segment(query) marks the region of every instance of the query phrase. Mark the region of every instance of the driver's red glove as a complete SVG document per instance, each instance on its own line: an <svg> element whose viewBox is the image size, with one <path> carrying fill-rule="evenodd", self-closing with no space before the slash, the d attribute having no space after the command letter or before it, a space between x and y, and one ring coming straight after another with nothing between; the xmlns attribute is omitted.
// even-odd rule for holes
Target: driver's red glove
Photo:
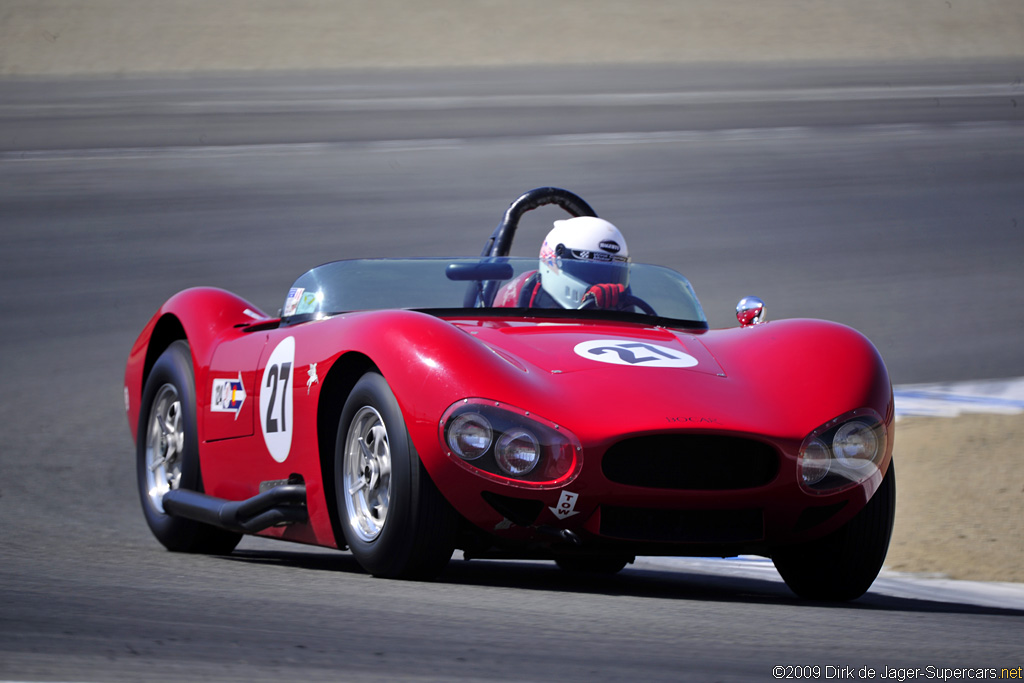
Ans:
<svg viewBox="0 0 1024 683"><path fill-rule="evenodd" d="M620 298L625 292L625 286L621 284L612 284L598 284L591 287L586 293L584 297L589 296L593 296L598 308L607 309L617 308L619 304Z"/></svg>

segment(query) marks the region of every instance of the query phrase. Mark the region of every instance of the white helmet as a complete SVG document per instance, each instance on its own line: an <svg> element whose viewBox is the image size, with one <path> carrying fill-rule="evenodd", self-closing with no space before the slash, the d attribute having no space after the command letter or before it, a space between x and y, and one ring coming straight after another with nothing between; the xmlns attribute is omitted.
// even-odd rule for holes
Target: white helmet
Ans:
<svg viewBox="0 0 1024 683"><path fill-rule="evenodd" d="M628 284L628 249L622 233L611 222L595 217L576 217L571 219L555 221L553 229L547 234L540 251L540 275L543 290L564 308L578 308L586 292L595 284Z"/></svg>

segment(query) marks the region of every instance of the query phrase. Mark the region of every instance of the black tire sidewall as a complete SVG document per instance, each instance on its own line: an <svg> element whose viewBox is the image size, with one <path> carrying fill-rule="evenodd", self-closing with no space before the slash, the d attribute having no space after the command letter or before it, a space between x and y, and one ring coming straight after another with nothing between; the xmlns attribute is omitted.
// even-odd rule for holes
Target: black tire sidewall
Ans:
<svg viewBox="0 0 1024 683"><path fill-rule="evenodd" d="M374 575L389 576L400 572L400 567L407 563L410 545L408 535L411 531L411 510L414 504L413 466L415 462L405 423L396 399L382 376L370 371L357 382L345 404L339 422L336 444L335 473L335 489L338 493L337 505L343 531L350 550L362 567ZM391 479L387 517L379 535L371 541L363 541L351 530L343 480L345 451L349 429L355 415L363 406L372 406L380 415L386 428L391 462Z"/></svg>
<svg viewBox="0 0 1024 683"><path fill-rule="evenodd" d="M432 481L413 446L399 404L384 378L376 372L369 372L358 381L342 410L335 449L335 488L338 493L337 505L340 523L353 556L366 571L380 577L422 580L434 579L447 565L455 548L460 518ZM348 433L353 417L363 406L370 406L377 410L387 430L391 457L391 486L387 516L378 536L370 542L364 541L351 531L343 484L344 458Z"/></svg>
<svg viewBox="0 0 1024 683"><path fill-rule="evenodd" d="M882 567L888 549L895 518L895 478L894 465L891 461L881 484L864 508L847 523L834 532L818 540L798 546L781 549L773 554L773 562L788 586L798 595L806 599L843 601L856 599L868 590Z"/></svg>
<svg viewBox="0 0 1024 683"><path fill-rule="evenodd" d="M154 365L145 383L141 399L136 449L137 481L141 504L146 521L154 536L169 550L189 552L228 553L236 546L241 535L164 513L155 508L148 495L146 455L149 425L154 402L161 388L166 385L172 385L178 393L183 423L184 442L181 457L181 475L178 488L203 492L200 467L197 422L197 404L191 352L187 341L179 340L171 344L160 356Z"/></svg>

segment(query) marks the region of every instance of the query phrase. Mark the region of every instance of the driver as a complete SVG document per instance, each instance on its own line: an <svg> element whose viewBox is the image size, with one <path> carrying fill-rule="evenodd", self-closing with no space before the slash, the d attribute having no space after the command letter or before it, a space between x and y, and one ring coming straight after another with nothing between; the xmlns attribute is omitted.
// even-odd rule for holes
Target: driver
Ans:
<svg viewBox="0 0 1024 683"><path fill-rule="evenodd" d="M620 231L611 222L595 217L576 217L571 219L555 221L553 229L546 236L539 253L539 269L522 275L502 287L496 294L494 307L587 308L617 309L628 285L629 261L627 245Z"/></svg>

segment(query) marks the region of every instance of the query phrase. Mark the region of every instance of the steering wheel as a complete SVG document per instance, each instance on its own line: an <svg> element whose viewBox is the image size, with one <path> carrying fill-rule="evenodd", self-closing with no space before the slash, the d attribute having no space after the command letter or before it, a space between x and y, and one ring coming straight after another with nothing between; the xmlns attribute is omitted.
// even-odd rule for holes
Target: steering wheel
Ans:
<svg viewBox="0 0 1024 683"><path fill-rule="evenodd" d="M557 205L573 217L598 215L580 196L563 189L554 187L543 187L530 190L512 202L485 245L480 257L487 258L505 257L509 255L514 237L522 217L525 213L547 205ZM498 282L493 280L472 282L464 298L464 307L469 308L490 305L496 293Z"/></svg>
<svg viewBox="0 0 1024 683"><path fill-rule="evenodd" d="M653 317L658 317L652 306L642 299L629 293L621 294L620 303L620 310L624 305L625 307L632 306L638 308L644 313ZM583 299L577 310L584 310L595 309L597 306L597 301L595 296L591 294L586 294Z"/></svg>

